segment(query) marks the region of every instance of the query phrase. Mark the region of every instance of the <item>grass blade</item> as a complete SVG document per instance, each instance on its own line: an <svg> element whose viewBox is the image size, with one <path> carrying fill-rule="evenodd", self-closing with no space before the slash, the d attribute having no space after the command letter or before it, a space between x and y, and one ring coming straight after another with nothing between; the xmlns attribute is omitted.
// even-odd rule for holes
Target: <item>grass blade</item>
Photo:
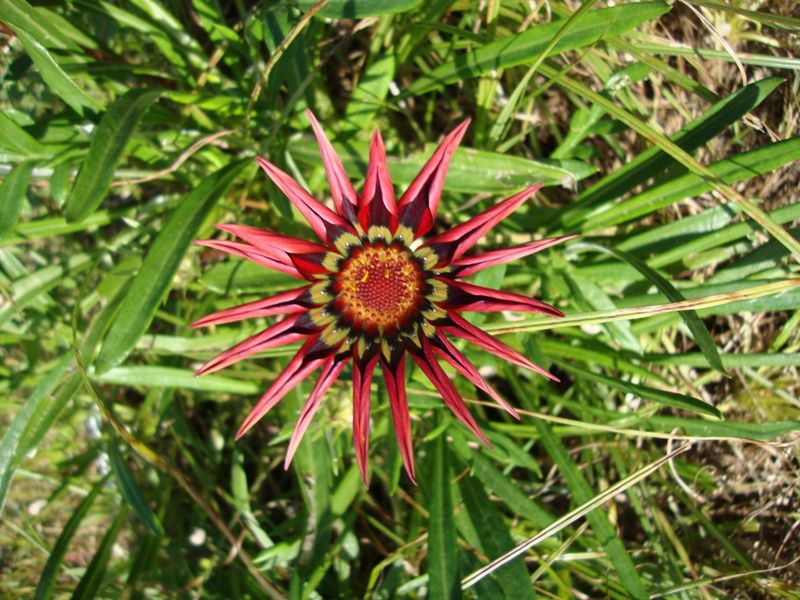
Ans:
<svg viewBox="0 0 800 600"><path fill-rule="evenodd" d="M113 545L116 540L125 521L127 511L122 506L118 511L111 525L102 539L91 561L72 596L72 600L91 600L97 597L110 559Z"/></svg>
<svg viewBox="0 0 800 600"><path fill-rule="evenodd" d="M35 591L34 600L48 600L52 595L62 562L71 541L79 526L104 486L105 478L95 484L89 494L81 501L64 526L51 551Z"/></svg>
<svg viewBox="0 0 800 600"><path fill-rule="evenodd" d="M120 493L145 527L153 534L158 537L164 537L164 528L145 500L141 490L123 459L117 445L116 435L110 434L107 445L107 449L111 468L117 482Z"/></svg>
<svg viewBox="0 0 800 600"><path fill-rule="evenodd" d="M434 90L444 85L477 77L495 70L529 63L543 52L552 38L560 33L563 24L557 21L528 29L522 33L507 37L485 45L443 64L418 78L404 90L404 95L417 96ZM618 35L634 28L669 11L669 6L661 2L633 2L619 6L593 11L581 16L556 44L549 49L549 56L595 44L604 36Z"/></svg>

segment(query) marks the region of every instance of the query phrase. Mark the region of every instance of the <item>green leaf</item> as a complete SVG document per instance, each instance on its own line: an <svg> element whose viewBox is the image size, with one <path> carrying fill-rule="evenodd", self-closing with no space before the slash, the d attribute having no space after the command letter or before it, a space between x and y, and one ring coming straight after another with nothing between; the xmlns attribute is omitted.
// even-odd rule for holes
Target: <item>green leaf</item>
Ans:
<svg viewBox="0 0 800 600"><path fill-rule="evenodd" d="M243 381L216 375L207 375L200 378L196 377L193 371L173 367L151 366L139 366L133 365L115 367L94 378L101 383L125 386L166 387L211 392L250 395L263 391L262 386L253 381Z"/></svg>
<svg viewBox="0 0 800 600"><path fill-rule="evenodd" d="M468 521L468 529L471 535L464 535L475 548L492 559L514 548L514 541L505 523L481 485L472 477L466 476L461 478L459 485L465 509L464 518L459 519L459 524ZM523 561L511 561L491 576L503 591L503 597L523 600L535 598L534 590ZM481 583L476 589L480 595Z"/></svg>
<svg viewBox="0 0 800 600"><path fill-rule="evenodd" d="M590 231L626 222L674 204L686 198L697 197L709 191L712 186L696 174L688 173L652 187L622 202L615 204L604 204L582 214L582 220L568 219L576 226L580 226L583 231ZM800 158L800 136L770 144L717 161L709 166L709 170L727 184L737 183L773 171L783 165Z"/></svg>
<svg viewBox="0 0 800 600"><path fill-rule="evenodd" d="M464 53L421 76L405 89L404 96L415 96L429 92L447 84L478 77L496 70L528 63L535 59L547 46L553 36L558 35L563 23L556 21L530 28L523 32L482 46L468 53ZM622 34L669 11L669 6L662 2L636 2L590 12L581 16L550 51L548 57L594 44L603 38Z"/></svg>
<svg viewBox="0 0 800 600"><path fill-rule="evenodd" d="M393 53L387 53L376 60L363 72L358 86L352 95L346 109L343 126L343 130L350 131L364 130L372 126L376 114L385 100L390 84L395 73L395 58Z"/></svg>
<svg viewBox="0 0 800 600"><path fill-rule="evenodd" d="M144 114L162 91L136 89L128 92L114 102L103 116L93 136L88 154L78 174L66 207L66 217L68 222L78 222L86 218L100 205L112 182L117 164L137 124Z"/></svg>
<svg viewBox="0 0 800 600"><path fill-rule="evenodd" d="M44 146L41 144L8 116L4 113L0 111L0 149L7 151L22 158L28 158L43 157L47 156Z"/></svg>
<svg viewBox="0 0 800 600"><path fill-rule="evenodd" d="M30 36L43 46L49 48L67 49L78 50L78 46L70 41L59 28L50 27L51 23L41 11L41 7L34 7L25 0L4 0L0 5L0 20L16 32L21 29L29 32Z"/></svg>
<svg viewBox="0 0 800 600"><path fill-rule="evenodd" d="M617 571L621 583L631 597L639 599L648 599L648 593L625 546L617 535L606 514L600 510L595 510L586 515L594 534L603 546ZM574 504L581 505L591 501L594 496L594 492L560 441L553 433L548 425L541 421L535 421L535 426L541 437L541 442L558 468L559 473L563 476L572 493Z"/></svg>
<svg viewBox="0 0 800 600"><path fill-rule="evenodd" d="M748 85L711 106L701 117L689 123L668 139L684 150L691 152L717 135L762 103L783 80L779 78L767 78ZM585 207L607 200L612 200L661 172L669 166L675 164L675 160L668 154L657 147L651 147L624 164L621 168L602 179L581 194L578 199L579 205L578 211L563 220L565 227L573 227L581 223L585 215Z"/></svg>
<svg viewBox="0 0 800 600"><path fill-rule="evenodd" d="M97 597L111 556L112 548L125 522L126 510L121 507L113 521L103 537L90 563L80 581L71 598L75 600L92 600Z"/></svg>
<svg viewBox="0 0 800 600"><path fill-rule="evenodd" d="M160 522L147 503L139 486L134 479L118 448L116 435L110 434L107 448L111 469L116 479L120 493L145 527L156 536L161 538L164 534L164 529Z"/></svg>
<svg viewBox="0 0 800 600"><path fill-rule="evenodd" d="M722 414L715 407L692 396L671 392L629 382L616 378L601 375L562 361L554 361L566 370L580 376L582 379L594 381L633 395L665 405L711 416L718 419L722 419Z"/></svg>
<svg viewBox="0 0 800 600"><path fill-rule="evenodd" d="M350 19L392 14L411 10L420 4L423 0L330 0L324 8L319 11L317 17L327 17L339 19ZM297 5L304 13L317 4L318 0L297 0Z"/></svg>
<svg viewBox="0 0 800 600"><path fill-rule="evenodd" d="M669 433L677 428L680 433L694 437L728 437L768 441L788 434L800 432L800 421L776 421L760 423L740 423L727 421L723 422L667 416L655 416L640 422L643 428Z"/></svg>
<svg viewBox="0 0 800 600"><path fill-rule="evenodd" d="M459 148L454 154L445 182L445 191L471 194L488 193L502 193L537 183L547 186L561 185L572 188L579 181L593 174L596 168L577 160L553 160L539 159L535 160L469 148ZM394 185L403 186L411 183L432 153L432 146L424 151L408 157L388 156L387 163ZM352 141L345 145L333 144L341 158L344 168L354 181L365 176L369 149L366 143ZM320 165L319 151L315 142L309 138L298 138L289 141L289 149L296 161L313 166Z"/></svg>
<svg viewBox="0 0 800 600"><path fill-rule="evenodd" d="M111 325L97 358L96 372L101 374L124 361L147 330L158 307L169 290L170 285L179 265L198 229L214 205L244 168L250 165L250 160L234 162L202 180L193 191L189 193L167 221L152 244L138 273L132 281L118 313Z"/></svg>
<svg viewBox="0 0 800 600"><path fill-rule="evenodd" d="M570 246L574 248L587 247L613 256L633 266L652 283L672 302L680 302L686 299L669 281L639 258L630 253L597 243L583 242ZM681 311L679 314L689 329L695 342L706 357L710 366L717 371L724 375L728 375L721 361L717 347L708 330L695 311Z"/></svg>
<svg viewBox="0 0 800 600"><path fill-rule="evenodd" d="M22 162L14 167L5 177L0 185L0 238L16 226L26 194L33 163L29 162Z"/></svg>
<svg viewBox="0 0 800 600"><path fill-rule="evenodd" d="M435 438L430 445L432 454L429 481L428 562L429 584L429 597L446 600L461 597L457 553L458 549L453 519L453 504L451 488L451 470L446 436L443 432Z"/></svg>
<svg viewBox="0 0 800 600"><path fill-rule="evenodd" d="M52 549L46 562L35 591L34 600L48 600L52 595L55 584L58 577L61 565L70 543L80 524L86 515L105 484L105 478L95 484L89 494L81 501L64 526Z"/></svg>
<svg viewBox="0 0 800 600"><path fill-rule="evenodd" d="M86 116L87 111L101 111L103 106L81 89L57 63L45 47L23 29L17 28L16 33L44 81L65 103L82 116Z"/></svg>
<svg viewBox="0 0 800 600"><path fill-rule="evenodd" d="M12 480L15 468L25 456L23 450L26 444L21 444L23 433L29 425L40 406L46 401L52 405L56 402L51 396L67 371L72 364L72 356L64 356L47 374L31 393L23 406L16 414L4 432L0 444L0 516L3 509Z"/></svg>

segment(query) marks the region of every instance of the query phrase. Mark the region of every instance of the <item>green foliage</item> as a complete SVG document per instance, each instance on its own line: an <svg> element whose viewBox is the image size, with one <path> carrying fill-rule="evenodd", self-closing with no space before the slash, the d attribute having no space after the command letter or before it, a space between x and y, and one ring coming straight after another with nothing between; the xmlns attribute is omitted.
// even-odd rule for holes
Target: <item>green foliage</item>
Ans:
<svg viewBox="0 0 800 600"><path fill-rule="evenodd" d="M4 0L0 2L0 69L0 405L0 594L19 597L402 598L652 597L791 597L792 571L783 567L798 551L791 481L798 478L800 328L796 100L798 62L790 47L800 23L786 2L692 1L703 18L679 2L453 2L449 0L346 0L246 3L211 0L106 2ZM381 129L398 194L410 183L441 136L468 115L474 123L452 161L438 215L444 231L525 186L541 181L543 190L478 245L486 249L574 233L581 238L480 274L476 282L543 298L567 314L562 319L493 313L468 317L559 376L560 384L521 372L488 353L459 343L459 348L521 413L520 422L494 409L485 396L446 368L493 445L482 448L450 417L425 377L408 361L408 392L418 471L417 487L403 473L383 380L373 381L369 489L362 485L351 443L349 368L328 393L287 471L281 467L289 436L315 379L304 381L243 440L232 440L242 417L298 348L291 344L199 379L193 372L203 361L266 327L268 318L193 331L187 325L205 314L296 287L292 278L190 243L216 234L213 223L244 223L311 240L308 225L251 160L265 155L323 201L331 196L305 109L319 116L357 189L363 179L373 129ZM479 570L522 544L522 555L486 573Z"/></svg>

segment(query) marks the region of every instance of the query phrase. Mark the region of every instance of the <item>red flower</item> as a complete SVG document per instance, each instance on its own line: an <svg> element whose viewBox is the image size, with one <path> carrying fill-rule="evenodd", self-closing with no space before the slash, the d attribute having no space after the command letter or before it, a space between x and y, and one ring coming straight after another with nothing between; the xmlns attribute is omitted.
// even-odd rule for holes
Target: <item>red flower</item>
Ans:
<svg viewBox="0 0 800 600"><path fill-rule="evenodd" d="M370 406L370 388L376 364L382 368L401 457L410 480L415 480L411 432L405 386L405 356L406 352L432 382L453 414L485 444L490 445L438 360L442 359L517 419L517 412L487 384L478 371L451 342L447 336L465 339L511 362L555 380L554 376L460 316L462 311L522 311L561 316L562 312L536 299L470 284L462 279L482 269L537 252L574 236L538 240L505 249L467 254L485 233L529 199L541 186L535 185L497 204L464 223L428 239L421 239L433 226L448 166L470 122L466 120L448 134L398 202L387 167L383 141L377 130L372 137L367 175L360 195L353 188L336 153L312 113L308 112L331 187L335 211L317 201L288 175L261 157L255 160L306 219L322 243L306 241L243 225L218 225L244 242L205 240L196 243L240 256L306 281L304 285L268 298L214 313L192 324L196 327L232 322L251 317L285 315L275 324L215 357L196 372L200 375L213 372L267 349L297 341L305 342L243 422L236 437L243 436L298 383L320 368L320 375L302 411L287 450L286 467L326 393L352 358L353 406L353 438L357 461L366 484Z"/></svg>

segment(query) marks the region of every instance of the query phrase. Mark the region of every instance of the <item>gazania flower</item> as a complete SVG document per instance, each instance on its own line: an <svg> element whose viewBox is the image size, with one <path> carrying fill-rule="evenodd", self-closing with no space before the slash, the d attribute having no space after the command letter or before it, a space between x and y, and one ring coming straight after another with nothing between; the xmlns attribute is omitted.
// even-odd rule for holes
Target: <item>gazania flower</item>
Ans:
<svg viewBox="0 0 800 600"><path fill-rule="evenodd" d="M530 187L457 226L424 240L432 229L449 163L468 126L468 119L448 134L398 202L388 172L383 141L377 130L372 137L368 170L360 194L352 186L335 151L313 115L309 113L328 178L335 211L316 200L291 177L263 158L256 158L261 167L310 224L319 241L313 242L242 225L217 225L243 241L204 240L196 243L246 258L305 281L295 289L209 315L191 325L195 327L234 322L245 318L282 315L276 323L217 356L198 370L198 375L214 372L264 350L301 340L304 344L256 404L239 429L237 439L246 433L300 381L321 370L302 411L287 450L286 467L328 390L349 363L353 374L353 436L356 458L366 484L372 376L378 364L382 369L401 457L410 480L415 480L409 413L405 385L406 352L437 389L448 408L481 442L490 445L441 364L443 360L517 419L517 412L495 391L450 340L460 338L520 366L555 380L552 375L462 317L464 311L520 311L562 316L559 310L530 297L494 290L469 283L464 279L487 267L533 254L572 236L540 240L512 247L479 253L469 253L482 236L536 193L539 186Z"/></svg>

